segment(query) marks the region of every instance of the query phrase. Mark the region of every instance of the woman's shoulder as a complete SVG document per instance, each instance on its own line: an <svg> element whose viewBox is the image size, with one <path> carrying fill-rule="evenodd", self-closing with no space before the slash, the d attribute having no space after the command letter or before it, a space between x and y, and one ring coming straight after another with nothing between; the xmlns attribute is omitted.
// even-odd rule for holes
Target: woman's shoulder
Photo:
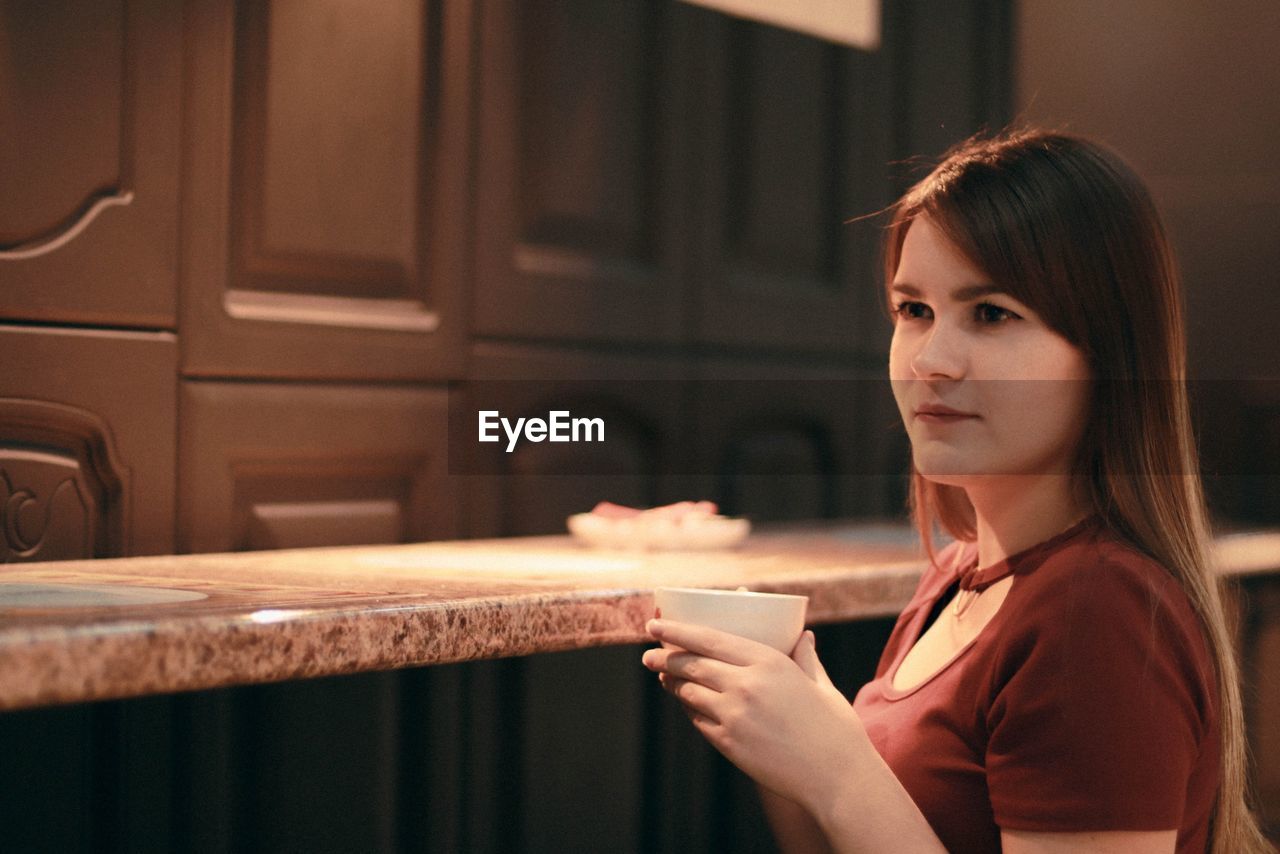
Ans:
<svg viewBox="0 0 1280 854"><path fill-rule="evenodd" d="M1096 634L1104 624L1123 632L1140 645L1146 640L1170 651L1180 648L1183 653L1203 661L1207 654L1200 618L1185 588L1163 564L1100 523L1087 532L1061 545L1035 566L1028 568L1021 579L1016 613L1024 627L1038 633Z"/></svg>
<svg viewBox="0 0 1280 854"><path fill-rule="evenodd" d="M1121 595L1140 591L1148 595L1168 596L1181 592L1180 586L1169 570L1153 557L1127 541L1099 521L1083 532L1046 553L1032 565L1018 568L1027 592L1039 596L1064 597L1078 592L1095 594L1105 591L1110 595Z"/></svg>

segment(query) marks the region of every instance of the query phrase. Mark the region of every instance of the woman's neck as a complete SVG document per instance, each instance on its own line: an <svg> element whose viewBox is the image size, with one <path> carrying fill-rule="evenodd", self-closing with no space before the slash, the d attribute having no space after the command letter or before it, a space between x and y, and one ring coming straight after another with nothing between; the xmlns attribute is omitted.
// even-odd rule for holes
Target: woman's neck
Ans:
<svg viewBox="0 0 1280 854"><path fill-rule="evenodd" d="M1053 537L1069 528L1089 513L1088 503L1082 498L1080 479L1069 475L992 477L988 482L965 486L966 492L975 509L979 567L986 567Z"/></svg>

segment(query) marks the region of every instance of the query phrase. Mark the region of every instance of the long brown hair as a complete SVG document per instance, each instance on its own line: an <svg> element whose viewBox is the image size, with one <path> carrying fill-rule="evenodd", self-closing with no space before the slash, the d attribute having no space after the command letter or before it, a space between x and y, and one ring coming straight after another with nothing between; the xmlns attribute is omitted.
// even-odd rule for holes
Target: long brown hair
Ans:
<svg viewBox="0 0 1280 854"><path fill-rule="evenodd" d="M968 260L1085 354L1093 376L1090 418L1076 456L1076 472L1088 486L1088 501L1109 527L1165 567L1182 586L1200 618L1217 673L1223 775L1212 826L1212 851L1224 854L1273 851L1250 808L1248 763L1238 666L1220 580L1208 564L1210 527L1201 484L1186 383L1186 348L1179 278L1161 219L1144 184L1117 154L1094 142L1065 133L1023 130L962 142L891 208L893 214L884 245L885 284L894 280L907 230L915 217L926 215ZM913 467L909 497L913 522L932 556L934 525L960 540L976 537L974 509L963 489L927 481Z"/></svg>

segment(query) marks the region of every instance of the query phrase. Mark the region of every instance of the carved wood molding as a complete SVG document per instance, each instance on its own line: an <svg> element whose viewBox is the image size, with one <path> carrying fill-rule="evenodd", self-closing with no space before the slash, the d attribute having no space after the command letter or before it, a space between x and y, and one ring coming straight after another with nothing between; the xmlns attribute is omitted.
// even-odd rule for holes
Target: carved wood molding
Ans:
<svg viewBox="0 0 1280 854"><path fill-rule="evenodd" d="M119 462L107 423L90 412L66 405L30 399L0 398L0 552L3 562L70 559L118 556L127 553L130 510L129 471Z"/></svg>
<svg viewBox="0 0 1280 854"><path fill-rule="evenodd" d="M134 200L134 193L130 191L121 193L116 192L105 195L99 195L87 200L78 213L70 218L70 224L56 228L52 232L13 248L0 248L0 261L14 261L27 260L52 253L76 238L108 207L127 206Z"/></svg>
<svg viewBox="0 0 1280 854"><path fill-rule="evenodd" d="M15 103L14 112L4 117L18 121L18 132L34 135L40 152L60 151L63 165L75 161L76 191L44 172L53 161L34 164L14 159L0 165L30 175L32 168L48 183L60 187L52 195L63 200L56 208L40 205L39 224L27 223L15 233L0 228L0 262L29 260L53 253L77 238L108 208L129 206L134 200L135 118L138 89L136 75L129 62L136 34L130 32L129 17L140 13L129 2L101 3L88 18L66 9L47 13L42 19L34 9L15 10L6 28L28 42L14 60L27 72L3 83L3 97ZM58 15L77 19L92 37L54 25ZM31 202L20 187L17 191L18 211ZM56 141L46 135L60 125L62 137ZM75 114L76 124L61 120ZM57 91L59 98L46 97L50 91ZM100 110L88 109L89 104L100 104ZM91 66L96 73L84 73Z"/></svg>

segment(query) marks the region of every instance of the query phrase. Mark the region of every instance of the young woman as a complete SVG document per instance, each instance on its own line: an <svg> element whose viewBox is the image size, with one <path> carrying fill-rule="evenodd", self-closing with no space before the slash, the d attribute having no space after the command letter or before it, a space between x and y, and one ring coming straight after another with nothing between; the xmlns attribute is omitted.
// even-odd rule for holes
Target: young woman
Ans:
<svg viewBox="0 0 1280 854"><path fill-rule="evenodd" d="M1093 142L1064 134L1024 131L963 143L894 206L885 247L886 290L894 326L889 376L912 446L911 513L932 560L913 598L896 623L875 677L850 704L827 679L807 631L790 657L729 634L659 619L648 624L665 648L646 650L643 661L684 705L696 729L757 782L772 827L783 850L898 852L1272 852L1247 806L1245 745L1238 674L1218 585L1206 563L1207 524L1185 386L1185 347L1177 276L1159 217L1141 181L1117 156ZM935 554L930 536L937 524L955 539Z"/></svg>

